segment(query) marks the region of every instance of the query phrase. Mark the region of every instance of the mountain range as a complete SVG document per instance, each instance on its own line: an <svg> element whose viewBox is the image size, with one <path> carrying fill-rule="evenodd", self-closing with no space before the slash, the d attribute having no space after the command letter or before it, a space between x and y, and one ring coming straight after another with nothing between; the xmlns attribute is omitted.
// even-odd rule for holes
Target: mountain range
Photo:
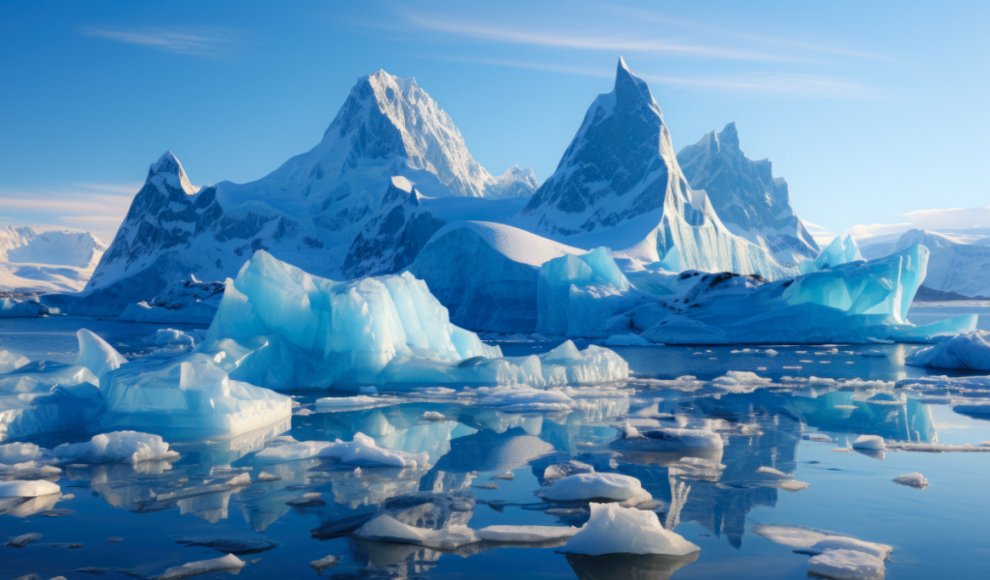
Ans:
<svg viewBox="0 0 990 580"><path fill-rule="evenodd" d="M37 233L29 226L0 227L0 291L24 293L77 292L84 288L108 246L88 232L52 231Z"/></svg>

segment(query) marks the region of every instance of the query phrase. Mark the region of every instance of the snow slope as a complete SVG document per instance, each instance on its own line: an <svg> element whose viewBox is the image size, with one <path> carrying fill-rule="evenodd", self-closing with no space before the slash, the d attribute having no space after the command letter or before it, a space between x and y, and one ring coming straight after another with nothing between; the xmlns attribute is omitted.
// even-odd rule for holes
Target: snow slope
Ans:
<svg viewBox="0 0 990 580"><path fill-rule="evenodd" d="M159 294L175 279L221 280L235 275L242 264L259 248L310 272L339 279L393 272L409 264L429 237L446 222L426 209L430 201L453 197L475 199L479 208L472 211L470 202L455 204L454 213L478 213L491 206L490 200L529 194L536 182L531 170L514 168L495 178L473 159L451 118L410 78L404 80L381 71L361 78L316 147L291 159L264 178L245 184L226 182L197 190L190 183L179 161L169 152L151 166L146 183L136 197L123 224L85 291L86 298L74 307L81 312L117 314L127 305Z"/></svg>
<svg viewBox="0 0 990 580"><path fill-rule="evenodd" d="M731 233L721 222L705 192L692 191L680 169L662 113L645 82L631 72L620 57L613 92L599 96L593 103L555 172L534 194L529 203L511 223L520 228L585 249L602 246L621 251L649 238L652 255L640 253L647 261L662 261L667 269L676 271L691 269L757 274L773 279L794 275L794 270L777 262L765 249Z"/></svg>
<svg viewBox="0 0 990 580"><path fill-rule="evenodd" d="M27 226L9 226L0 228L0 290L15 292L75 292L83 289L107 248L106 244L87 232L51 231L39 234Z"/></svg>
<svg viewBox="0 0 990 580"><path fill-rule="evenodd" d="M734 123L728 123L721 132L711 131L696 143L683 148L677 155L678 162L692 189L705 191L722 222L732 233L768 250L781 262L794 263L817 256L819 249L815 241L791 207L788 184L782 177L773 178L771 162L767 159L754 161L748 158L740 149L738 133Z"/></svg>

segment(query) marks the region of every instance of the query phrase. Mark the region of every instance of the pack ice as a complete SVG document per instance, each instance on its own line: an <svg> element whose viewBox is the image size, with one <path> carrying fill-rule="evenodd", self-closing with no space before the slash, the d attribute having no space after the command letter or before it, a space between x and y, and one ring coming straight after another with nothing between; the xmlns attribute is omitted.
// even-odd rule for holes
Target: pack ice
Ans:
<svg viewBox="0 0 990 580"><path fill-rule="evenodd" d="M576 383L597 383L627 378L629 365L611 350L592 346L580 352L570 341L543 355L504 358L499 348L485 345L477 335L450 323L447 309L431 294L425 283L408 273L342 282L312 276L259 250L226 287L217 314L197 352L230 366L230 378L269 388L315 387L356 390L363 384L390 384L392 389L414 383L440 383L527 384L538 387Z"/></svg>

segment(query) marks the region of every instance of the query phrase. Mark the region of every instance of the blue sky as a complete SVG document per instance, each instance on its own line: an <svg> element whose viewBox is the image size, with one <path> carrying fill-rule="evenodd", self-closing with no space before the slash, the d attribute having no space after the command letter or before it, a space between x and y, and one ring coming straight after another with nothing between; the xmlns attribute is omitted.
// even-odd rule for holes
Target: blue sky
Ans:
<svg viewBox="0 0 990 580"><path fill-rule="evenodd" d="M0 10L0 224L27 223L45 229L67 227L92 230L109 241L152 162L169 148L180 158L195 185L257 179L317 143L357 78L381 68L400 76L412 76L454 118L475 158L494 174L513 164L531 165L541 181L551 174L596 94L610 91L618 55L651 84L678 149L735 120L746 154L773 160L775 173L791 183L792 202L801 217L838 232L859 224L904 222L909 211L988 206L984 167L990 123L987 105L990 3L861 2L628 2L528 2L181 2L4 2ZM980 219L955 211L956 220Z"/></svg>

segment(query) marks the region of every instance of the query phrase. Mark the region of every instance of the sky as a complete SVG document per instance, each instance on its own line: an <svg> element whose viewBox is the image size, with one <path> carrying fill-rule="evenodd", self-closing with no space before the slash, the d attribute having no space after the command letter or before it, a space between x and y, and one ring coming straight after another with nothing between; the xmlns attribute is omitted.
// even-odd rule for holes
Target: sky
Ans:
<svg viewBox="0 0 990 580"><path fill-rule="evenodd" d="M770 158L776 175L788 179L797 215L831 232L888 233L920 222L951 222L951 227L990 225L984 163L989 151L990 115L987 108L990 2L943 2L935 9L925 2L539 2L380 2L376 1L194 2L0 2L0 225L25 224L41 229L81 228L109 242L152 163L166 150L175 152L195 185L256 180L317 143L358 77L382 69L402 77L412 76L453 117L475 159L495 175L515 164L531 166L541 181L551 175L596 95L611 91L618 56L650 84L678 150L734 120L745 152L753 159Z"/></svg>

